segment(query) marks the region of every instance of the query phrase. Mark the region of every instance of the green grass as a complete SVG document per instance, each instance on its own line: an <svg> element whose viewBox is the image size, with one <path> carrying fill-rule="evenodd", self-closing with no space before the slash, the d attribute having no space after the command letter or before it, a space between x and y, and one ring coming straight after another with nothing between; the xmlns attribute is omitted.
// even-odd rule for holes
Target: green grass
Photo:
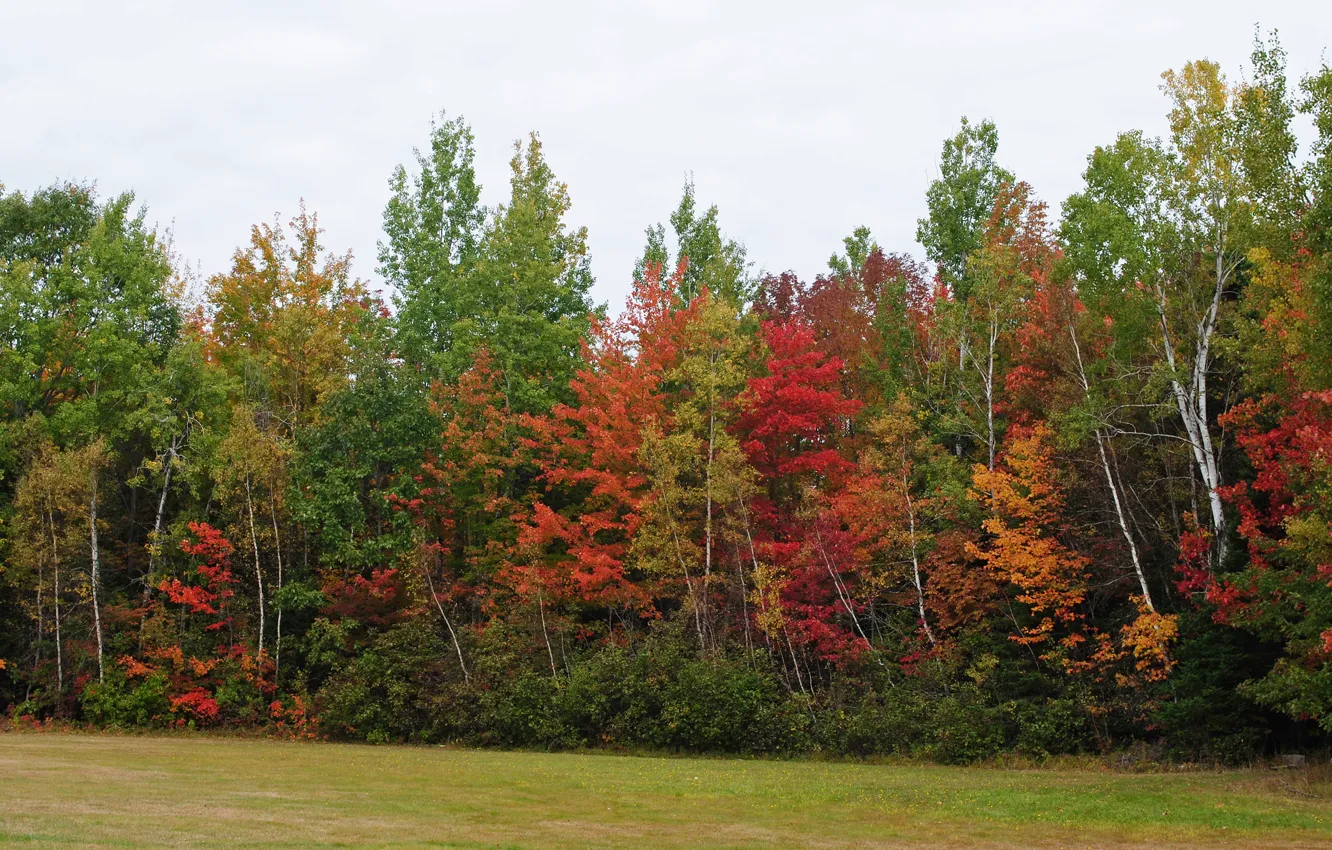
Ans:
<svg viewBox="0 0 1332 850"><path fill-rule="evenodd" d="M1035 770L550 754L280 742L197 736L158 737L48 734L0 734L0 845L22 847L179 847L183 848L430 847L488 848L857 847L1332 847L1332 805L1328 803L1329 783L1301 774L1262 771L1126 774L1091 769Z"/></svg>

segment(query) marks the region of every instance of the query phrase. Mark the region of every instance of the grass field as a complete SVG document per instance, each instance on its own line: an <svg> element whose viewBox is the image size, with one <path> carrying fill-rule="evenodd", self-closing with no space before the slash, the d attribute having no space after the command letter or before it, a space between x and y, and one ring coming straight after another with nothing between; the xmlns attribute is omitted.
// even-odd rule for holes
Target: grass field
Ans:
<svg viewBox="0 0 1332 850"><path fill-rule="evenodd" d="M561 848L796 847L1181 847L1292 848L1332 847L1332 782L1313 782L1301 772L1126 774L1093 770L1024 770L522 753L173 737L0 734L0 845L26 847L304 848L309 847Z"/></svg>

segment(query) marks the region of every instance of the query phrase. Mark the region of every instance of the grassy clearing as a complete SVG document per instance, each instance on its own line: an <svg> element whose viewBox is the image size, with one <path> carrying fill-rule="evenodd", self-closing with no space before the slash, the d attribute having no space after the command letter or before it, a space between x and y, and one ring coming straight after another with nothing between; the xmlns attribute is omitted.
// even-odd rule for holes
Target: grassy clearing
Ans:
<svg viewBox="0 0 1332 850"><path fill-rule="evenodd" d="M1262 772L1123 774L1086 770L1024 770L548 754L234 740L221 738L0 734L0 845L26 847L304 848L313 846L474 848L879 847L1174 847L1297 848L1332 847L1332 784L1325 775Z"/></svg>

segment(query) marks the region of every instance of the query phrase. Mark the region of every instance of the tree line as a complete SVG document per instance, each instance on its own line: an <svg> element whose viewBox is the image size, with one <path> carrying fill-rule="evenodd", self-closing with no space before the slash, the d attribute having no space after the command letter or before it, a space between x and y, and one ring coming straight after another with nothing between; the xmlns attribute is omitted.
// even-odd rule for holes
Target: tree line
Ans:
<svg viewBox="0 0 1332 850"><path fill-rule="evenodd" d="M514 144L508 201L483 207L468 124L441 114L424 149L390 175L377 268L394 293L387 302L353 274L351 255L326 252L315 212L254 226L226 269L199 281L126 193L106 200L78 182L0 194L0 702L12 723L265 728L279 735L557 747L611 746L759 752L908 753L961 762L1008 750L1038 755L1145 745L1173 758L1240 761L1277 748L1327 746L1332 710L1332 71L1326 66L1292 84L1277 37L1259 40L1239 82L1205 59L1163 75L1170 134L1123 133L1089 155L1081 186L1054 221L1032 187L1002 166L995 124L965 120L944 144L917 233L925 258L886 251L859 227L815 279L761 273L689 181L668 223L649 226L625 308L614 316L592 302L588 242L535 134ZM1292 126L1304 115L1317 137L1302 153Z"/></svg>

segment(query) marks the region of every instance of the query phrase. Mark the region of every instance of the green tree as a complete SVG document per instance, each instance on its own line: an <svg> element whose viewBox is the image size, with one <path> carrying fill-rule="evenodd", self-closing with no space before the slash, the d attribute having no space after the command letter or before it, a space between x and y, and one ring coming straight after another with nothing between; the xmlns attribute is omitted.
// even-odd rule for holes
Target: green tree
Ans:
<svg viewBox="0 0 1332 850"><path fill-rule="evenodd" d="M35 192L30 198L16 192L0 200L0 372L0 394L9 423L20 422L33 412L48 418L58 445L83 444L100 435L113 442L123 441L158 366L164 361L180 330L181 316L166 287L172 275L168 257L157 235L144 224L144 211L133 211L133 195L125 194L99 205L90 187L65 183Z"/></svg>
<svg viewBox="0 0 1332 850"><path fill-rule="evenodd" d="M683 578L687 591L687 606L702 650L718 646L717 612L711 606L714 585L724 579L718 563L728 547L723 545L728 513L735 515L743 500L753 497L753 474L738 438L729 430L738 413L735 402L745 386L747 357L752 341L745 335L730 303L714 296L695 301L690 308L693 315L683 331L679 362L666 375L667 384L679 393L669 422L648 422L639 453L652 493L633 547L646 571L678 581Z"/></svg>
<svg viewBox="0 0 1332 850"><path fill-rule="evenodd" d="M851 278L861 273L871 255L875 252L881 250L877 242L873 239L870 229L865 226L859 226L851 234L843 239L845 255L835 253L831 255L828 262L831 272L844 278Z"/></svg>
<svg viewBox="0 0 1332 850"><path fill-rule="evenodd" d="M677 248L675 263L687 263L681 281L679 296L681 304L689 304L704 288L740 309L752 300L755 282L748 275L745 246L724 236L720 229L718 207L714 204L700 214L695 196L695 186L691 175L685 182L680 203L670 217ZM649 268L655 265L664 270L673 269L664 226L657 224L647 229L647 244L635 267L635 279L643 280Z"/></svg>
<svg viewBox="0 0 1332 850"><path fill-rule="evenodd" d="M516 141L511 166L511 193L509 202L498 207L485 233L478 263L468 282L464 310L459 311L450 335L451 344L444 378L452 380L469 368L481 348L487 349L504 378L505 403L516 411L527 412L546 410L556 401L565 399L594 310L589 294L592 285L586 228L570 229L565 220L571 204L566 184L557 180L546 160L539 137L532 132L526 145Z"/></svg>
<svg viewBox="0 0 1332 850"><path fill-rule="evenodd" d="M1014 182L1013 174L999 166L995 160L998 144L998 132L993 122L988 119L973 125L964 115L958 133L943 142L940 163L940 177L931 183L927 191L928 217L918 220L917 239L926 251L926 256L938 266L940 276L959 300L966 300L971 290L967 269L971 255L982 246L983 229L993 207L1001 185Z"/></svg>
<svg viewBox="0 0 1332 850"><path fill-rule="evenodd" d="M382 215L385 240L378 243L379 273L396 288L398 347L411 362L429 366L436 375L455 343L455 328L478 309L469 279L480 257L485 217L473 165L474 151L471 129L460 116L448 120L442 111L437 122L432 121L429 149L424 153L414 148L417 169L412 175L400 164L389 178L391 197Z"/></svg>

